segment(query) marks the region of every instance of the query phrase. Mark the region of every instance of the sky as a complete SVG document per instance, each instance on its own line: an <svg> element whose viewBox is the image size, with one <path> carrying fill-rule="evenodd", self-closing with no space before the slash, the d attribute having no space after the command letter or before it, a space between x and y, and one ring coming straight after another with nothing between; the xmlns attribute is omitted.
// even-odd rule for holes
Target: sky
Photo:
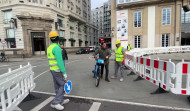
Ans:
<svg viewBox="0 0 190 111"><path fill-rule="evenodd" d="M97 7L103 6L103 3L109 1L107 0L91 0L91 9L95 9Z"/></svg>

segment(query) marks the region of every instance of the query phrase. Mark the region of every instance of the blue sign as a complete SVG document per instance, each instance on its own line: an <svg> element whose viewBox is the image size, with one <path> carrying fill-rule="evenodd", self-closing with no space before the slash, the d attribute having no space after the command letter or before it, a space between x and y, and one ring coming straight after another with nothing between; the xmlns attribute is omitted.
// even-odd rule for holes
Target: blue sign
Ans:
<svg viewBox="0 0 190 111"><path fill-rule="evenodd" d="M64 89L66 94L69 94L71 92L72 88L72 83L69 79L66 84L65 82L65 84Z"/></svg>

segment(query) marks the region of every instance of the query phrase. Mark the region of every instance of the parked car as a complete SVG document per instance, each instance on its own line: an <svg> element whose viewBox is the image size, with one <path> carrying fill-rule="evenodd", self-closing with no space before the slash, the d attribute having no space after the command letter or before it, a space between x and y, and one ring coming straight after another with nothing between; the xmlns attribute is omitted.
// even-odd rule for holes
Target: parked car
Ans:
<svg viewBox="0 0 190 111"><path fill-rule="evenodd" d="M86 48L82 48L75 53L77 54L89 54L89 50Z"/></svg>
<svg viewBox="0 0 190 111"><path fill-rule="evenodd" d="M89 46L90 50L90 52L94 52L96 47L97 46Z"/></svg>

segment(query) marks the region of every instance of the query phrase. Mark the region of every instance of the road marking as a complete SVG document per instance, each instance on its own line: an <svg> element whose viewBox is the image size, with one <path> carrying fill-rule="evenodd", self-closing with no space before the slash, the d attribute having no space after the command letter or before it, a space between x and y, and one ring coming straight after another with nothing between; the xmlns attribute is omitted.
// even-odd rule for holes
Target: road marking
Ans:
<svg viewBox="0 0 190 111"><path fill-rule="evenodd" d="M90 109L88 110L91 111L98 111L100 107L101 103L97 102L93 102L93 103Z"/></svg>
<svg viewBox="0 0 190 111"><path fill-rule="evenodd" d="M72 95L65 95L65 97L69 97L81 99L84 99L98 101L109 102L123 104L132 105L141 106L155 108L167 109L171 110L175 110L182 111L180 110L190 111L190 109L185 108L181 108L168 106L163 106L155 105L140 103L131 102L123 101L114 100L106 99L97 98L89 97L78 96ZM55 93L44 92L38 91L31 91L35 93L46 94L51 95L55 95Z"/></svg>
<svg viewBox="0 0 190 111"><path fill-rule="evenodd" d="M47 70L43 72L34 78L34 80L41 76L42 75L50 71L51 70Z"/></svg>
<svg viewBox="0 0 190 111"><path fill-rule="evenodd" d="M31 110L29 111L39 111L41 109L53 100L55 98L52 96L50 97L37 106Z"/></svg>
<svg viewBox="0 0 190 111"><path fill-rule="evenodd" d="M1 65L0 67L11 66L9 65Z"/></svg>
<svg viewBox="0 0 190 111"><path fill-rule="evenodd" d="M51 70L47 70L43 72L34 78L34 80L46 73L50 71ZM74 60L76 61L72 61L65 64L67 64L74 63L72 62L81 61L79 60Z"/></svg>

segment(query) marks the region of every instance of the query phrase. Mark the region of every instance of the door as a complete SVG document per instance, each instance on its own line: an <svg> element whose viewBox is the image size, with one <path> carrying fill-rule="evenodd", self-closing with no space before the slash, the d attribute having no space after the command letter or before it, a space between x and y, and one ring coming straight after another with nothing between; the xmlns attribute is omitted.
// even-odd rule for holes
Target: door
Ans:
<svg viewBox="0 0 190 111"><path fill-rule="evenodd" d="M42 55L46 54L46 46L45 33L43 32L33 32L31 33L32 41L32 45L33 55Z"/></svg>

